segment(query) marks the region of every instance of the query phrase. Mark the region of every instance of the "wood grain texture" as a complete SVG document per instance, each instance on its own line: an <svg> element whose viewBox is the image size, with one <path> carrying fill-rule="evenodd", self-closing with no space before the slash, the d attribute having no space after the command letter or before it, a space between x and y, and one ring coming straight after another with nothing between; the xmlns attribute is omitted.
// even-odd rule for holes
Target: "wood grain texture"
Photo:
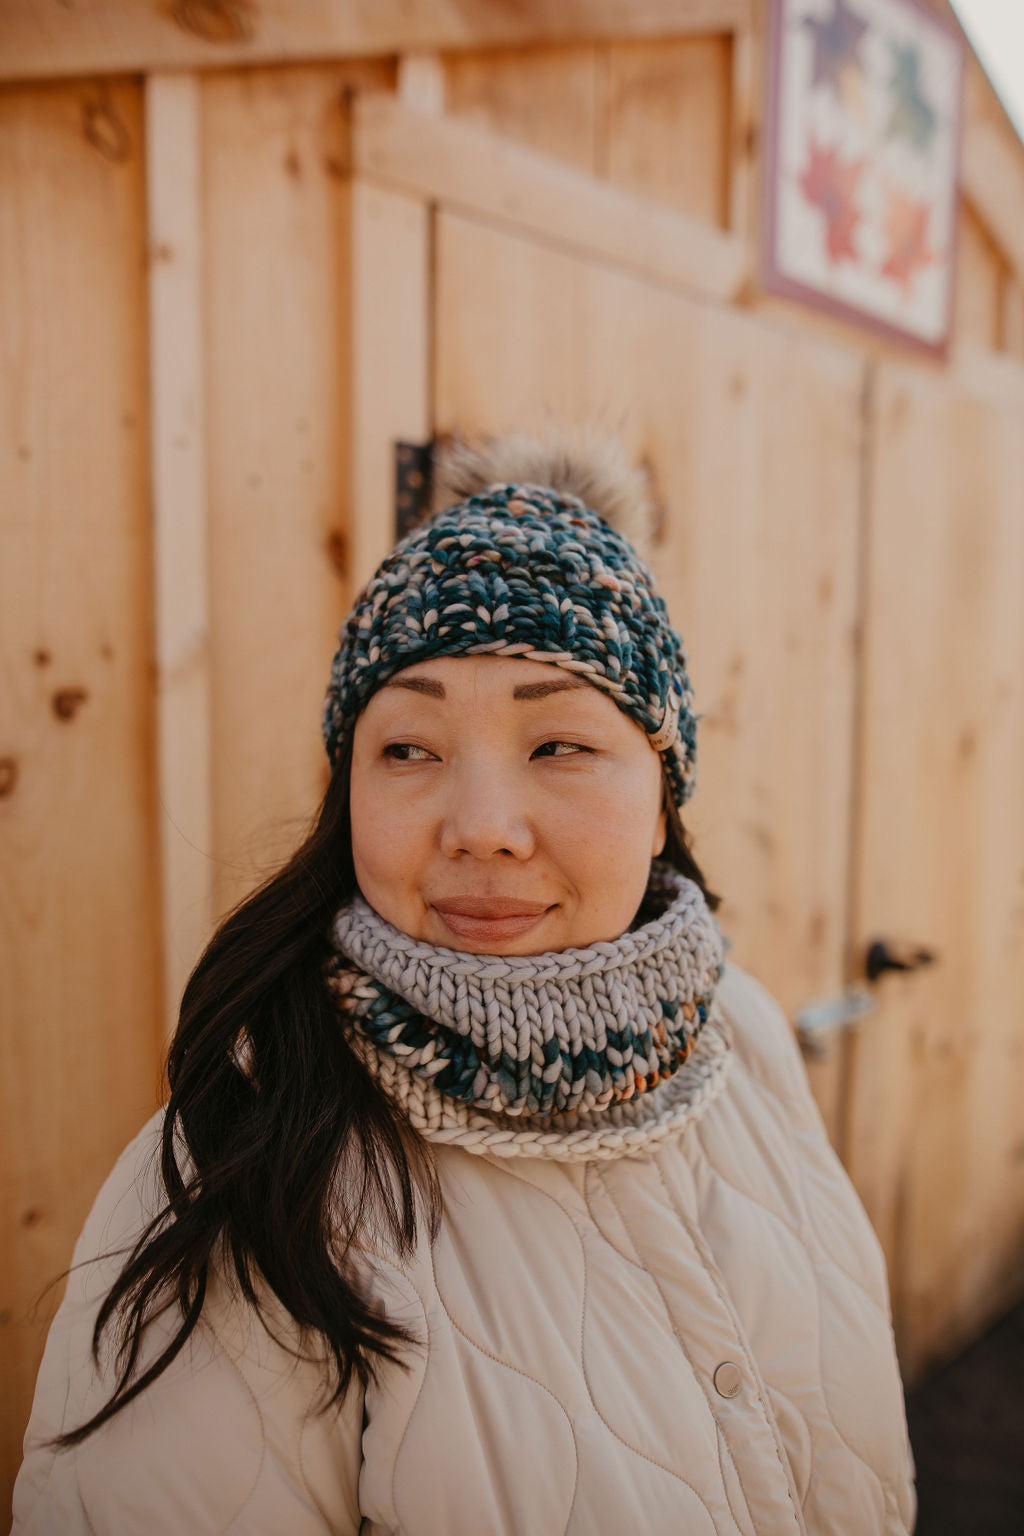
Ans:
<svg viewBox="0 0 1024 1536"><path fill-rule="evenodd" d="M447 53L444 60L447 106L451 114L590 174L604 173L599 161L599 142L607 127L606 46L591 43L460 50Z"/></svg>
<svg viewBox="0 0 1024 1536"><path fill-rule="evenodd" d="M811 1078L831 1135L844 1152L889 1254L907 1374L974 1334L1018 1287L1024 1261L1024 1039L1015 1000L1024 996L1022 576L1023 151L970 66L961 300L953 370L905 360L899 347L777 299L744 311L753 237L758 74L748 0L574 0L569 6L253 4L225 3L253 32L218 43L174 24L170 5L15 0L0 9L0 76L190 65L197 78L7 88L0 96L0 416L0 509L10 554L0 565L0 858L0 1044L0 1368L4 1381L1 1479L12 1480L43 1332L57 1293L33 1316L29 1305L64 1264L94 1189L158 1095L160 1024L210 923L294 848L327 778L318 720L339 619L394 539L394 442L451 430L520 428L545 413L604 421L652 471L660 512L657 574L687 643L701 716L700 788L686 818L739 961L763 978L788 1011L853 979L870 938L933 941L942 963L880 984L881 1012ZM357 48L405 57L295 65L287 54L336 55ZM173 822L195 846L177 870L158 833ZM881 370L862 435L865 371Z"/></svg>
<svg viewBox="0 0 1024 1536"><path fill-rule="evenodd" d="M1024 147L977 59L970 55L967 62L964 101L964 129L961 164L961 178L963 189L1019 280L1024 281Z"/></svg>
<svg viewBox="0 0 1024 1536"><path fill-rule="evenodd" d="M423 201L355 179L351 185L350 375L355 384L351 401L351 455L349 481L352 580L357 591L369 578L395 543L395 450L397 442L425 443L431 436L430 377L431 315L431 215Z"/></svg>
<svg viewBox="0 0 1024 1536"><path fill-rule="evenodd" d="M709 884L726 898L720 914L738 960L763 978L789 1010L843 982L851 782L861 366L857 357L721 308L692 301L593 260L579 259L455 214L441 213L438 232L435 390L437 430L502 432L553 418L593 420L620 433L631 456L650 465L665 523L655 562L661 588L688 647L699 712L700 786L687 818Z"/></svg>
<svg viewBox="0 0 1024 1536"><path fill-rule="evenodd" d="M730 45L730 125L728 159L728 226L753 243L757 240L760 214L758 189L760 176L761 124L765 96L764 79L765 69L762 7L758 6L754 11L750 24L733 34Z"/></svg>
<svg viewBox="0 0 1024 1536"><path fill-rule="evenodd" d="M214 906L221 913L278 865L299 841L326 784L327 763L318 726L338 624L351 594L349 475L350 215L346 173L346 90L356 83L379 83L388 65L323 69L281 69L204 77L202 100L209 463Z"/></svg>
<svg viewBox="0 0 1024 1536"><path fill-rule="evenodd" d="M439 116L445 109L445 90L446 86L444 65L439 52L425 51L404 53L397 61L395 90L400 99L411 108Z"/></svg>
<svg viewBox="0 0 1024 1536"><path fill-rule="evenodd" d="M1002 287L1000 323L1001 349L1020 362L1024 362L1024 284L1009 273L1005 273Z"/></svg>
<svg viewBox="0 0 1024 1536"><path fill-rule="evenodd" d="M707 36L454 51L445 56L448 107L452 115L470 121L648 200L677 210L708 225L723 228L727 223L731 49L729 35L723 31Z"/></svg>
<svg viewBox="0 0 1024 1536"><path fill-rule="evenodd" d="M17 79L100 72L222 68L270 62L333 60L346 56L390 54L414 50L492 47L625 36L657 37L728 30L746 20L752 0L535 0L518 0L515 5L495 5L492 0L373 0L373 4L340 4L335 0L149 0L93 0L89 6L66 6L59 0L8 0L0 9L0 78Z"/></svg>
<svg viewBox="0 0 1024 1536"><path fill-rule="evenodd" d="M938 958L930 968L882 978L880 1011L862 1025L851 1053L847 1160L889 1258L901 1355L908 1380L976 1334L1019 1289L1024 1246L1024 1165L1019 1112L1024 1093L1024 802L1018 789L1024 780L1024 606L1024 533L1019 489L1024 473L1024 372L1015 362L980 356L945 374L891 363L882 367L873 411L869 580L864 667L863 801L854 932L860 945L876 938L927 946Z"/></svg>
<svg viewBox="0 0 1024 1536"><path fill-rule="evenodd" d="M981 347L996 351L1003 346L1003 286L1009 272L999 249L970 203L965 200L961 204L959 225L953 330L956 346Z"/></svg>
<svg viewBox="0 0 1024 1536"><path fill-rule="evenodd" d="M608 46L607 175L614 184L682 212L712 227L725 228L729 223L730 87L731 50L728 35L721 34L699 39L667 39L617 42Z"/></svg>
<svg viewBox="0 0 1024 1536"><path fill-rule="evenodd" d="M141 88L114 81L103 87L21 88L0 95L0 329L6 339L0 376L0 491L5 553L0 565L0 650L3 656L0 803L0 1036L4 1066L0 1079L0 1441L4 1492L13 1483L45 1328L63 1287L41 1293L64 1270L86 1212L116 1156L158 1100L160 987L158 850L154 814L154 718L147 434L145 209Z"/></svg>
<svg viewBox="0 0 1024 1536"><path fill-rule="evenodd" d="M149 76L145 81L147 229L149 256L149 332L157 720L156 725L164 974L163 1028L168 1041L174 1031L185 983L212 928L212 808L205 373L203 332L200 86L196 75Z"/></svg>
<svg viewBox="0 0 1024 1536"><path fill-rule="evenodd" d="M410 111L385 94L360 96L353 104L352 162L357 175L444 205L461 207L528 231L547 241L582 252L591 251L616 264L678 286L725 299L738 292L746 279L750 256L742 239L582 174L470 124Z"/></svg>

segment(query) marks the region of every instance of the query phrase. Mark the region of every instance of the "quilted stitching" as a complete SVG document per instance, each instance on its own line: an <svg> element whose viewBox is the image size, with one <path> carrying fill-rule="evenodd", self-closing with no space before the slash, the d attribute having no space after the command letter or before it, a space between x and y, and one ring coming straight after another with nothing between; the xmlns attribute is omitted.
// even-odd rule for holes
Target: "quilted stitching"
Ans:
<svg viewBox="0 0 1024 1536"><path fill-rule="evenodd" d="M646 1535L776 1536L785 1523L755 1513L792 1497L795 1528L826 1536L901 1536L912 1527L913 1499L881 1252L843 1172L826 1144L794 1042L781 1010L755 980L729 965L719 995L736 1043L728 1085L716 1100L644 1154L595 1163L499 1159L441 1146L437 1153L446 1195L446 1226L436 1253L425 1243L409 1263L365 1251L367 1285L425 1343L407 1356L411 1370L382 1366L368 1390L359 1468L361 1398L354 1394L337 1413L313 1413L323 1378L311 1364L300 1367L266 1336L241 1358L228 1316L206 1365L212 1398L193 1387L203 1354L198 1341L122 1421L132 1450L105 1460L99 1435L73 1458L34 1460L23 1489L41 1488L64 1536L133 1528L126 1478L165 1466L176 1415L219 1400L216 1436L223 1471L206 1504L208 1536L288 1529L290 1536L348 1529L329 1469L353 1452L344 1505L377 1534L433 1532L422 1489L439 1480L454 1513L443 1536L512 1536L524 1507L551 1512L532 1521L529 1536L588 1536L597 1529L643 1529ZM85 1347L96 1280L74 1279L49 1341L51 1370L35 1422L36 1436L53 1431L69 1384L79 1413L84 1387L59 1357L66 1344L74 1361ZM121 1158L83 1233L84 1253L145 1217L146 1164L159 1128L155 1119ZM188 1476L176 1471L153 1508L153 1483L136 1490L150 1512L146 1536L196 1529ZM736 1352L750 1384L734 1401L719 1403L709 1382L719 1342ZM39 1499L34 1523L22 1504L18 1536L56 1530ZM756 1441L770 1431L791 1478ZM849 1393L855 1354L867 1361L868 1376ZM464 1468L481 1502L460 1501ZM88 1474L79 1493L74 1484L78 1460ZM644 1394L661 1369L657 1394Z"/></svg>
<svg viewBox="0 0 1024 1536"><path fill-rule="evenodd" d="M717 1426L717 1437L719 1456L719 1464L724 1488L732 1516L744 1536L756 1536L749 1507L744 1499L742 1510L737 1511L736 1498L744 1498L738 1472L720 1426Z"/></svg>
<svg viewBox="0 0 1024 1536"><path fill-rule="evenodd" d="M693 1187L699 1213L707 1209L711 1189L724 1190L716 1198L755 1209L776 1235L768 1240L789 1270L798 1265L798 1305L815 1361L809 1380L820 1394L822 1414L808 1416L807 1401L793 1399L778 1381L764 1382L764 1410L776 1436L778 1430L771 1402L790 1426L788 1449L804 1472L795 1495L807 1510L812 1531L831 1529L813 1494L812 1473L816 1454L832 1464L841 1445L877 1492L873 1497L862 1484L863 1514L873 1507L884 1518L876 1498L898 1508L900 1498L885 1488L868 1446L850 1442L846 1411L830 1397L827 1362L823 1361L822 1320L850 1314L872 1317L869 1329L872 1339L885 1336L889 1314L879 1291L873 1250L862 1255L863 1273L833 1259L820 1220L836 1201L849 1206L844 1174L808 1178L805 1169L822 1163L820 1134L780 1042L759 1042L771 1069L756 1079L741 1065L736 1090L746 1112L754 1112L767 1145L783 1149L766 1190L755 1193L748 1187L761 1148L741 1137L731 1146L720 1127L735 1119L736 1105L729 1114L729 1094L718 1112L710 1108L700 1128L695 1125L651 1152L649 1161L663 1173L680 1161L697 1162L699 1187ZM644 1270L656 1284L662 1269L636 1247L635 1235L626 1244L595 1211L595 1189L604 1189L615 1164L582 1168L575 1179L563 1164L557 1177L548 1169L490 1161L491 1178L513 1178L562 1209L567 1242L570 1230L586 1264L588 1247L581 1234L587 1229L635 1276ZM588 1277L579 1309L580 1364L590 1405L622 1447L670 1470L665 1462L618 1430L600 1410L600 1396L588 1358L588 1315L592 1307ZM487 1354L487 1347L472 1331L447 1283L438 1278L438 1290L451 1324ZM729 1510L729 1527L743 1532L745 1524L733 1508L716 1427L715 1440L721 1496ZM478 1288L502 1282L500 1251L490 1253L476 1282ZM689 1221L666 1185L666 1199L683 1229ZM701 1374L678 1337L691 1374L700 1381ZM662 1294L662 1326L671 1332L671 1318ZM442 1166L456 1166L460 1153L450 1152ZM748 1224L742 1214L733 1214L733 1224L741 1230ZM619 1229L630 1238L630 1228L620 1211ZM663 1346L652 1345L652 1358L663 1359ZM722 1306L732 1312L728 1291L721 1292ZM749 1359L746 1367L756 1379L758 1368ZM849 1478L849 1468L838 1472L839 1481ZM717 1274L717 1263L709 1261L709 1273ZM801 1514L794 1509L796 1524L802 1525ZM718 1531L726 1528L719 1513Z"/></svg>
<svg viewBox="0 0 1024 1536"><path fill-rule="evenodd" d="M846 1175L830 1147L822 1147L817 1131L821 1124L802 1070L796 1073L796 1084L783 1090L767 1073L752 1080L746 1062L737 1062L734 1079L761 1095L770 1095L799 1127L801 1120L807 1129L796 1131L801 1151L793 1149L789 1157L791 1177L799 1186L802 1221L799 1228L741 1184L742 1171L756 1166L749 1156L743 1160L734 1144L726 1150L706 1145L716 1121L706 1121L693 1131L717 1180L760 1209L785 1230L795 1251L805 1250L812 1259L813 1294L809 1288L807 1304L813 1300L818 1347L820 1389L828 1414L829 1426L877 1487L884 1505L900 1504L897 1490L878 1473L867 1449L850 1443L851 1425L844 1430L825 1364L824 1315L835 1315L836 1306L826 1307L821 1297L825 1274L829 1272L858 1293L879 1317L876 1332L890 1328L890 1313L882 1259L880 1287L878 1261L872 1265L874 1273L861 1279L836 1261L822 1237L819 1224L821 1210L831 1196L832 1207L843 1192L852 1195ZM775 1002L756 980L733 968L733 979L756 992L785 1035L791 1072L796 1050L788 1025ZM880 1247L855 1197L844 1202L844 1215L860 1228L862 1260L880 1259ZM817 1200L810 1195L808 1167L821 1171L822 1162L833 1165L832 1190L817 1190ZM846 1375L857 1354L848 1335L843 1345L841 1373ZM861 1422L874 1423L874 1415L866 1415L863 1399L856 1405ZM897 1375L891 1392L894 1402L900 1386ZM787 1052L780 1050L777 1057L784 1062ZM814 1434L810 1433L810 1448L814 1452ZM808 1497L814 1487L808 1478Z"/></svg>
<svg viewBox="0 0 1024 1536"><path fill-rule="evenodd" d="M579 1278L572 1280L578 1299L578 1321L575 1329L578 1353L576 1363L587 1395L586 1409L593 1412L615 1444L689 1489L709 1521L709 1530L722 1533L727 1529L713 1517L722 1513L722 1507L709 1508L708 1499L692 1481L677 1458L674 1466L650 1446L639 1444L609 1418L610 1411L621 1415L625 1403L617 1396L607 1402L608 1386L597 1389L595 1371L588 1361L588 1336L591 1331L592 1285L584 1231L603 1243L595 1226L578 1220L585 1207L580 1175L553 1175L561 1194L539 1187L514 1165L494 1163L491 1178L515 1180L521 1191L516 1200L540 1198L560 1220L566 1243L579 1253L582 1268ZM482 1342L464 1316L459 1315L459 1303L439 1275L438 1292L447 1315L459 1333L490 1358L499 1358ZM671 1327L664 1310L664 1304L644 1267L633 1264L632 1268L655 1306L657 1314L652 1322L671 1340ZM681 1439L678 1454L693 1453L694 1446ZM640 1335L643 1347L650 1341L649 1325L645 1323ZM531 1460L527 1446L520 1445L516 1458ZM618 1476L632 1482L631 1473L620 1467ZM616 1303L620 1311L627 1310L625 1294ZM615 1381L619 1389L629 1389L629 1381ZM583 1405L576 1402L575 1417L580 1419ZM611 1447L606 1450L606 1459L619 1454ZM556 1394L568 1414L564 1393ZM576 1275L576 1266L568 1263L569 1274ZM511 1361L503 1355L498 1362L507 1366ZM552 1390L550 1374L542 1383ZM551 1361L548 1371L558 1369L558 1362ZM472 1169L465 1170L463 1179L472 1177ZM687 1518L692 1521L696 1511L690 1508ZM600 1338L607 1344L608 1334L603 1330ZM569 1259L562 1249L563 1263Z"/></svg>

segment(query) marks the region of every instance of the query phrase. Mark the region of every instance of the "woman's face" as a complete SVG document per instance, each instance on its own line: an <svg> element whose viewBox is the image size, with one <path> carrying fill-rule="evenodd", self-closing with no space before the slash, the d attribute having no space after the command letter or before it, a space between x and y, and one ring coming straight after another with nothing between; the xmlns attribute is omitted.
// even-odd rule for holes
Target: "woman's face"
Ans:
<svg viewBox="0 0 1024 1536"><path fill-rule="evenodd" d="M652 856L661 853L666 837L660 759L639 727L594 686L551 664L481 655L419 661L396 674L370 698L354 729L350 798L354 868L362 895L381 917L418 940L470 952L524 955L616 939L630 926L643 897Z"/></svg>

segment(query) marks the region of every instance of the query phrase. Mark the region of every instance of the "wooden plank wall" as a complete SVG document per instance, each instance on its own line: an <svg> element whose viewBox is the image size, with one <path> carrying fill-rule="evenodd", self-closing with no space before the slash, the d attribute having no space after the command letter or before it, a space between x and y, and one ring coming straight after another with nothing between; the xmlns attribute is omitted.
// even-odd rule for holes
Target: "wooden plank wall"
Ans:
<svg viewBox="0 0 1024 1536"><path fill-rule="evenodd" d="M878 1009L851 1041L846 1159L888 1255L902 1364L907 1375L965 1345L1000 1309L1019 1299L1024 1263L1024 1027L1024 800L1019 791L1024 754L1024 607L1020 599L1024 554L1020 485L1024 482L1024 369L1008 359L979 355L947 374L893 361L881 367L870 406L871 461L867 535L872 605L866 632L861 834L856 845L854 934L861 947L880 934L910 946L925 945L936 958L928 969L882 979Z"/></svg>
<svg viewBox="0 0 1024 1536"><path fill-rule="evenodd" d="M0 1252L0 1486L10 1492L45 1330L62 1288L39 1294L62 1271L91 1200L120 1150L159 1102L161 1053L170 1010L215 918L271 870L298 840L327 782L318 718L338 624L351 597L351 441L350 192L344 165L348 92L394 85L393 60L179 79L33 86L0 90L0 325L6 344L0 379L0 493L6 553L1 565L0 859L6 872L0 909ZM159 540L164 612L157 623L154 522ZM169 849L194 860L168 881ZM197 174L180 177L185 144ZM422 410L406 429L426 435ZM205 789L195 765L210 764Z"/></svg>
<svg viewBox="0 0 1024 1536"><path fill-rule="evenodd" d="M6 1488L13 1476L45 1329L62 1289L41 1292L65 1267L89 1204L117 1154L158 1102L161 957L155 790L151 558L148 483L146 236L142 89L137 81L0 92L0 328L5 362L0 374L0 501L4 524L4 556L0 563L0 649L2 653L0 980L3 1070L0 1074L0 1381L0 1468Z"/></svg>
<svg viewBox="0 0 1024 1536"><path fill-rule="evenodd" d="M444 58L446 109L624 188L723 228L728 224L729 121L731 44L727 34L703 38L636 41L449 53Z"/></svg>
<svg viewBox="0 0 1024 1536"><path fill-rule="evenodd" d="M444 53L400 71L394 58L247 68L247 44L213 54L222 68L179 82L117 78L0 88L0 313L6 348L1 379L0 500L12 555L0 563L4 714L0 742L0 829L7 880L0 915L3 1072L0 1103L0 1352L4 1478L13 1476L43 1331L56 1294L29 1316L41 1286L65 1264L84 1212L112 1158L158 1100L160 1040L201 932L295 845L325 783L317 720L338 619L391 538L391 441L426 437L435 421L428 290L434 222L424 199L349 181L346 105L353 90L393 90L400 78L425 101L719 230L751 232L757 69L753 34L562 41L523 48L511 20L507 48ZM975 81L972 110L1000 152L975 156L971 197L961 233L957 357L980 349L1024 361L1024 279L1016 162L990 98ZM828 338L826 384L852 403L863 364L885 353L857 332L747 292L766 319ZM62 32L64 52L44 49L36 0L14 5L23 74L85 68L86 32ZM153 537L193 584L189 624L161 628ZM160 64L166 17L155 7L135 7L138 31L112 29L136 68ZM690 0L687 26L750 22L747 0ZM454 50L467 40L453 9L440 32L402 39ZM167 877L177 837L205 842L180 879ZM817 1078L824 1109L834 1125L839 1079L835 1064ZM172 160L186 125L193 179L175 185ZM166 543L179 493L189 497L189 534ZM185 38L180 63L207 67L210 41ZM763 388L721 361L716 388ZM711 471L671 495L713 499ZM189 721L179 754L162 750L175 719ZM392 6L377 42L392 48L401 30ZM720 638L724 710L729 709L727 641ZM66 11L67 29L87 27L85 11ZM805 487L808 497L836 491L825 481ZM95 68L111 67L97 33ZM766 342L759 379L777 356Z"/></svg>
<svg viewBox="0 0 1024 1536"><path fill-rule="evenodd" d="M49 78L87 73L226 68L242 69L262 63L388 55L415 50L481 46L500 48L563 39L681 36L733 31L745 25L759 0L578 0L554 7L549 0L520 0L499 6L492 0L375 0L372 5L337 4L337 0L302 0L301 4L265 4L260 0L207 0L203 5L167 4L165 0L103 0L102 5L53 7L52 0L7 0L0 8L0 58L6 79Z"/></svg>
<svg viewBox="0 0 1024 1536"><path fill-rule="evenodd" d="M193 75L149 77L144 86L149 265L150 432L153 547L157 786L163 928L163 1015L168 1036L189 969L211 931L213 895L209 863L212 835L210 676L206 424L200 175L201 120L199 83Z"/></svg>
<svg viewBox="0 0 1024 1536"><path fill-rule="evenodd" d="M202 80L202 152L208 463L212 750L213 908L221 913L274 868L297 842L326 784L327 762L317 728L335 629L350 596L349 420L348 189L344 177L345 93L357 85L380 88L393 82L393 65L385 62L329 68L262 69L213 75Z"/></svg>

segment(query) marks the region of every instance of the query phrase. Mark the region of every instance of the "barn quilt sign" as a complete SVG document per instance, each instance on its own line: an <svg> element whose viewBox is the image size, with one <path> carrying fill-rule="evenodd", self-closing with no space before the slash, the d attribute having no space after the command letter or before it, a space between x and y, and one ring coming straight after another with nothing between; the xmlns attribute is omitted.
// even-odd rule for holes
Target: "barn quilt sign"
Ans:
<svg viewBox="0 0 1024 1536"><path fill-rule="evenodd" d="M954 280L964 45L956 29L915 0L772 0L762 224L762 279L765 287L811 304L944 356L950 334Z"/></svg>

